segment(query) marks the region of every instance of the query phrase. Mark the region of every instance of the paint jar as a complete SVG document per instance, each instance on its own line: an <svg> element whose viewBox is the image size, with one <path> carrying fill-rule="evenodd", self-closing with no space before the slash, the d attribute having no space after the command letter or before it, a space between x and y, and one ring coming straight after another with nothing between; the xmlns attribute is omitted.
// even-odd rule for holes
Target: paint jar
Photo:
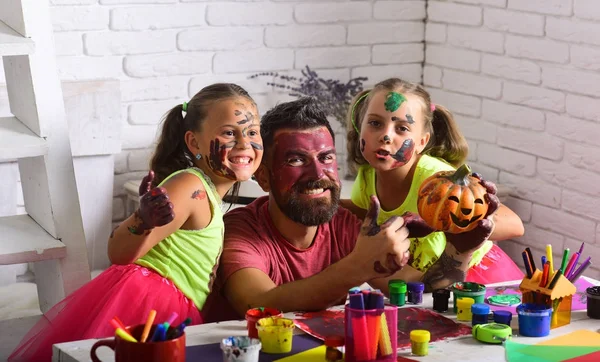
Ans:
<svg viewBox="0 0 600 362"><path fill-rule="evenodd" d="M262 344L262 351L266 353L287 353L291 351L292 347L293 332L295 327L295 325L292 319L277 317L267 317L259 320L256 325L259 338Z"/></svg>
<svg viewBox="0 0 600 362"><path fill-rule="evenodd" d="M541 337L549 335L552 315L552 309L542 305L528 303L526 304L522 304L517 307L518 322L519 328L519 334L523 336L534 337Z"/></svg>
<svg viewBox="0 0 600 362"><path fill-rule="evenodd" d="M385 305L383 309L372 309L368 310L358 309L353 309L347 304L345 308L345 362L352 362L361 361L396 362L398 323L398 307L393 305Z"/></svg>
<svg viewBox="0 0 600 362"><path fill-rule="evenodd" d="M411 350L412 354L418 356L424 356L428 355L428 344L430 340L430 332L426 330L413 330L410 332Z"/></svg>
<svg viewBox="0 0 600 362"><path fill-rule="evenodd" d="M457 320L462 321L471 321L472 319L471 307L474 303L474 300L472 298L468 298L464 297L466 298L459 298L456 304L457 306Z"/></svg>
<svg viewBox="0 0 600 362"><path fill-rule="evenodd" d="M493 319L495 323L502 324L510 326L512 319L512 312L499 310L500 311L494 311L493 314Z"/></svg>
<svg viewBox="0 0 600 362"><path fill-rule="evenodd" d="M277 309L273 308L260 308L256 308L250 309L246 312L245 317L247 324L248 336L251 338L258 338L258 333L256 328L256 324L259 319L272 316L279 317L284 317L281 311Z"/></svg>
<svg viewBox="0 0 600 362"><path fill-rule="evenodd" d="M403 281L396 283L389 285L390 305L391 304L398 306L404 306L406 302L406 298L407 286Z"/></svg>
<svg viewBox="0 0 600 362"><path fill-rule="evenodd" d="M342 351L337 348L344 346L344 337L335 335L333 336L329 336L325 337L324 343L326 347L326 351L325 358L327 362L340 362L344 360Z"/></svg>
<svg viewBox="0 0 600 362"><path fill-rule="evenodd" d="M413 304L421 304L423 303L423 299L424 283L420 282L410 282L408 283L407 284L407 302Z"/></svg>
<svg viewBox="0 0 600 362"><path fill-rule="evenodd" d="M487 324L488 322L488 318L490 311L490 309L488 305L480 303L476 303L471 306L472 320L472 326L474 326L480 324Z"/></svg>
<svg viewBox="0 0 600 362"><path fill-rule="evenodd" d="M586 289L587 297L587 317L594 319L600 319L600 286L596 286L594 287L590 287Z"/></svg>
<svg viewBox="0 0 600 362"><path fill-rule="evenodd" d="M230 337L223 339L220 345L221 349L223 352L223 362L258 362L259 358L259 352L261 349L261 342L257 339L244 336L239 336L237 337Z"/></svg>
<svg viewBox="0 0 600 362"><path fill-rule="evenodd" d="M450 289L453 291L454 313L457 313L457 300L460 298L472 298L475 303L485 303L485 295L486 289L485 285L477 283L469 282L458 282L451 285Z"/></svg>
<svg viewBox="0 0 600 362"><path fill-rule="evenodd" d="M450 290L446 289L439 289L432 292L433 299L433 309L438 312L446 312L448 309L450 293Z"/></svg>

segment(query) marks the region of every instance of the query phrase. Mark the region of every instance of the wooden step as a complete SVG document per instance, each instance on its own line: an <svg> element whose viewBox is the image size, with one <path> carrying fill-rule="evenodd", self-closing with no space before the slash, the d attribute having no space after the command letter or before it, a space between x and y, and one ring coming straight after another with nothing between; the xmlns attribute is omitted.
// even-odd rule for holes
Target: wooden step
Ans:
<svg viewBox="0 0 600 362"><path fill-rule="evenodd" d="M4 23L5 22L0 21L0 56L6 56L23 55L32 54L34 51L34 43L32 39L23 36Z"/></svg>
<svg viewBox="0 0 600 362"><path fill-rule="evenodd" d="M40 137L35 134L15 117L0 117L0 160L15 159L47 155L48 147L45 139Z"/></svg>
<svg viewBox="0 0 600 362"><path fill-rule="evenodd" d="M66 247L62 242L54 238L48 233L28 215L15 215L17 216L0 217L0 265L18 264L23 263L62 258L66 256Z"/></svg>

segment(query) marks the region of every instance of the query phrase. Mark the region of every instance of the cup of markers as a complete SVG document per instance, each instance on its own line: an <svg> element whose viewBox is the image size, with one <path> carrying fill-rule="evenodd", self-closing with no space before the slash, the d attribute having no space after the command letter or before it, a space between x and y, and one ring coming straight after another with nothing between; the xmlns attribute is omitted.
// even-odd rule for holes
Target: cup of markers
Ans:
<svg viewBox="0 0 600 362"><path fill-rule="evenodd" d="M191 323L191 319L187 319L181 323L177 324L174 323L178 316L174 311L165 322L154 324L156 311L152 310L149 315L145 324L134 325L127 327L120 321L118 317L113 318L110 322L115 329L115 338L97 341L92 347L90 352L90 356L93 362L97 362L101 361L97 355L97 349L102 346L106 346L114 351L115 361L120 362L144 361L151 362L167 361L174 362L185 362L185 327Z"/></svg>

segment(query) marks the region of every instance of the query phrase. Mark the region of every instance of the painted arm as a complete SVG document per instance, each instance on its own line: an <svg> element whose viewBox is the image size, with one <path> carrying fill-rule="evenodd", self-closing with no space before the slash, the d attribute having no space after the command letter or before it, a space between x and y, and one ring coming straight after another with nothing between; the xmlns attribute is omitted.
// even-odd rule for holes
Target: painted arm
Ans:
<svg viewBox="0 0 600 362"><path fill-rule="evenodd" d="M191 229L204 227L210 222L211 214L210 208L202 182L193 174L183 173L167 181L163 187L153 188L145 193L140 200L140 207L129 217L124 221L112 232L108 242L108 256L113 264L129 264L146 254L149 250L165 238L183 226ZM149 177L151 183L154 173L150 171L148 177L144 179L143 184Z"/></svg>
<svg viewBox="0 0 600 362"><path fill-rule="evenodd" d="M392 274L408 262L407 250L411 242L407 239L408 231L403 225L403 219L395 216L378 227L376 223L379 205L374 197L367 217L363 223L355 248L349 255L314 276L282 285L277 287L266 273L256 268L247 268L236 271L226 280L224 292L232 307L242 316L248 308L266 306L279 309L285 312L303 310L322 310L344 299L349 289L373 278ZM223 258L227 258L225 250Z"/></svg>

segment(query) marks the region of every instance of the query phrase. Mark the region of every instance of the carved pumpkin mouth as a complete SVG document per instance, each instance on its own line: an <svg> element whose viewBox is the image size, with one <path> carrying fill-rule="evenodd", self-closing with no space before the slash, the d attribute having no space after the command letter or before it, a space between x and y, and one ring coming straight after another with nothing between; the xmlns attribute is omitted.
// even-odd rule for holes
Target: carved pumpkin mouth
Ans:
<svg viewBox="0 0 600 362"><path fill-rule="evenodd" d="M468 219L460 220L454 213L450 213L453 223L459 227L464 228L468 226L470 224L476 221L482 216L481 214L477 215L475 215L470 219Z"/></svg>

